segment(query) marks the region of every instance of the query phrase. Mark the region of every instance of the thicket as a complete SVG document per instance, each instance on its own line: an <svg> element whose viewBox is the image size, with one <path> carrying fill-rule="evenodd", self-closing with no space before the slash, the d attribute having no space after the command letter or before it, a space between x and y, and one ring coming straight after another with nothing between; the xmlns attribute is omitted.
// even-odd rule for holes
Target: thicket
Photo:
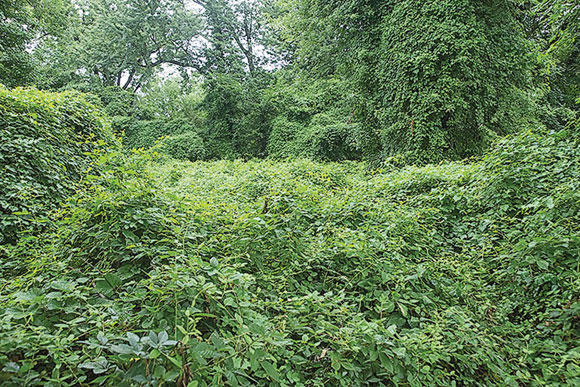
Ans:
<svg viewBox="0 0 580 387"><path fill-rule="evenodd" d="M0 385L239 386L455 386L460 385L541 386L580 385L580 38L580 4L562 0L451 1L297 0L194 0L195 6L182 0L0 0L0 82L11 87L33 84L59 93L0 87Z"/></svg>
<svg viewBox="0 0 580 387"><path fill-rule="evenodd" d="M322 161L356 160L361 158L361 148L356 136L360 130L360 125L356 123L342 122L343 117L322 113L313 116L307 123L288 120L285 116L277 117L272 123L272 129L267 148L270 158L279 159L294 157L299 157Z"/></svg>
<svg viewBox="0 0 580 387"><path fill-rule="evenodd" d="M523 29L517 19L519 10L511 2L497 1L479 2L467 1L398 1L374 2L351 0L347 1L299 1L298 10L289 11L289 16L297 13L300 17L290 17L290 34L296 42L301 63L320 77L333 77L345 80L359 97L356 116L363 124L364 134L358 133L368 159L382 160L397 155L411 163L423 163L464 158L479 154L489 146L495 136L513 132L527 120L534 120L534 114L530 112L528 91L530 66L526 66L525 53L532 45L525 41Z"/></svg>
<svg viewBox="0 0 580 387"><path fill-rule="evenodd" d="M190 161L205 160L208 158L208 153L205 145L201 137L193 131L189 131L179 135L171 137L165 140L159 150L172 158L179 160L186 160Z"/></svg>
<svg viewBox="0 0 580 387"><path fill-rule="evenodd" d="M75 92L68 92L56 94L43 92L31 89L18 89L11 91L0 86L0 211L2 218L0 225L0 244L16 242L19 234L24 233L28 227L37 227L42 225L41 220L58 202L71 194L77 186L78 182L89 174L98 174L99 170L91 169L91 163L107 151L119 146L112 134L108 120L99 109L87 101L83 95Z"/></svg>
<svg viewBox="0 0 580 387"><path fill-rule="evenodd" d="M167 81L156 83L148 87L145 94L139 97L118 87L111 87L101 90L96 90L96 98L104 107L105 113L111 117L113 131L121 138L124 146L129 149L149 149L156 146L156 150L170 157L190 161L203 160L218 157L209 152L207 143L209 138L204 131L204 115L199 108L201 96L194 90L188 93L183 91L176 80L171 79ZM157 146L158 142L166 142L164 146Z"/></svg>
<svg viewBox="0 0 580 387"><path fill-rule="evenodd" d="M504 135L524 126L524 120L534 117L526 109L526 97L522 89L528 85L528 70L525 66L525 45L523 33L515 18L513 6L504 1L475 2L471 1L410 1L396 2L380 22L379 37L380 44L377 49L365 54L365 58L376 63L367 77L362 77L360 81L368 101L370 120L376 120L375 129L380 140L383 157L401 154L415 162L437 162L444 159L461 159L482 153L497 134Z"/></svg>
<svg viewBox="0 0 580 387"><path fill-rule="evenodd" d="M275 83L268 91L267 96L274 111L270 124L271 128L267 148L267 154L270 158L279 159L294 157L304 157L320 161L361 160L363 144L359 141L362 129L358 120L354 119L355 95L347 90L347 86L344 82L337 79L325 79L313 80L307 75L280 71Z"/></svg>
<svg viewBox="0 0 580 387"><path fill-rule="evenodd" d="M124 145L129 148L152 148L165 136L169 145L157 148L158 151L176 159L187 160L274 158L304 157L322 161L357 160L362 159L361 124L353 118L353 95L344 95L344 84L336 80L313 82L309 79L291 77L281 73L275 84L267 87L251 80L247 81L247 90L235 78L223 76L213 80L205 95L192 95L180 90L175 80L170 80L155 86L151 93L138 98L133 98L121 89L108 88L98 96L112 120L114 131L122 136Z"/></svg>
<svg viewBox="0 0 580 387"><path fill-rule="evenodd" d="M580 381L580 274L578 264L580 249L580 150L578 127L557 131L526 131L501 141L479 162L371 170L363 163L319 163L305 160L283 161L158 162L152 152L111 152L91 160L91 168L101 173L84 175L74 192L43 219L43 228L12 245L3 245L0 255L0 379L3 385L222 385L448 385L457 384L518 385L577 385Z"/></svg>
<svg viewBox="0 0 580 387"><path fill-rule="evenodd" d="M125 144L151 147L163 136L202 137L206 159L309 157L320 160L366 159L377 165L393 157L401 164L422 164L481 155L496 137L541 124L557 130L578 115L579 7L573 2L559 0L491 1L401 1L335 0L252 1L204 0L189 8L182 1L84 0L73 6L70 0L17 2L13 0L0 4L1 21L0 82L11 86L33 84L52 90L78 89L98 95L118 132L126 128Z"/></svg>

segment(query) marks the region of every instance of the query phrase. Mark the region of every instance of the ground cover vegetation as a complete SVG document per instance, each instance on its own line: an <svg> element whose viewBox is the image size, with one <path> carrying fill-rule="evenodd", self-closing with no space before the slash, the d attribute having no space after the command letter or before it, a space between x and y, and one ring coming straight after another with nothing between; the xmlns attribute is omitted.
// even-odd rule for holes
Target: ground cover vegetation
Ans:
<svg viewBox="0 0 580 387"><path fill-rule="evenodd" d="M447 386L451 385L552 386L580 385L580 5L562 0L483 1L234 0L9 0L0 2L0 385L12 386L221 386Z"/></svg>

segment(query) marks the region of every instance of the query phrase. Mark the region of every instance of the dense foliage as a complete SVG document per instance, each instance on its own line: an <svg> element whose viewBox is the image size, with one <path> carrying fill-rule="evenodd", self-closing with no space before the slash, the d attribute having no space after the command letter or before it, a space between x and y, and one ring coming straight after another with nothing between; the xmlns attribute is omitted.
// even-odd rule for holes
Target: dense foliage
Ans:
<svg viewBox="0 0 580 387"><path fill-rule="evenodd" d="M197 133L203 142L209 159L310 157L320 160L370 160L375 166L394 157L399 164L422 164L481 155L497 137L541 124L556 131L578 115L580 7L573 2L558 0L463 1L273 0L107 0L57 1L31 0L24 3L9 1L0 4L0 82L10 86L34 84L52 90L75 89L97 95L116 122L128 124L126 145L150 148L161 136ZM184 127L173 132L158 123L159 130L152 130L151 120L189 120Z"/></svg>
<svg viewBox="0 0 580 387"><path fill-rule="evenodd" d="M0 0L0 386L472 386L580 386L580 3L563 0Z"/></svg>
<svg viewBox="0 0 580 387"><path fill-rule="evenodd" d="M481 152L488 144L494 133L506 134L522 123L513 117L517 113L517 105L523 103L518 96L516 87L524 85L527 70L521 65L525 61L522 39L508 2L502 1L477 2L469 1L404 1L396 3L381 23L379 51L365 54L377 63L375 72L362 81L368 90L371 119L376 119L383 150L388 156L407 151L411 160L426 161L438 161L442 159L461 159Z"/></svg>
<svg viewBox="0 0 580 387"><path fill-rule="evenodd" d="M62 34L68 25L68 18L72 13L72 4L66 0L1 0L0 5L0 84L4 84L10 87L28 85L38 80L38 64L36 59L31 53L29 49L32 44L39 44L51 37Z"/></svg>
<svg viewBox="0 0 580 387"><path fill-rule="evenodd" d="M327 73L329 69L350 81L363 100L360 115L372 140L365 144L370 157L382 159L399 154L414 162L432 162L444 159L460 159L479 153L489 144L495 133L504 134L510 132L521 123L526 100L519 89L526 86L525 45L521 28L516 21L513 5L505 1L401 1L373 2L353 0L349 1L299 1L304 16L296 20L293 29L303 58L316 72ZM319 50L326 43L332 50Z"/></svg>
<svg viewBox="0 0 580 387"><path fill-rule="evenodd" d="M71 92L54 94L22 89L11 91L0 88L0 212L2 216L0 223L0 244L14 242L18 233L23 233L30 225L37 226L41 224L41 220L54 205L69 195L75 188L77 183L89 173L94 174L99 172L91 169L91 162L116 144L106 118L80 94Z"/></svg>
<svg viewBox="0 0 580 387"><path fill-rule="evenodd" d="M78 17L71 17L71 25L60 39L52 41L39 51L41 58L49 63L54 63L60 71L45 74L45 85L51 87L64 87L68 85L102 87L116 86L126 90L137 91L148 81L152 79L157 68L166 64L190 65L191 51L195 50L189 41L199 33L199 17L186 9L183 0L80 0L74 2Z"/></svg>
<svg viewBox="0 0 580 387"><path fill-rule="evenodd" d="M100 157L86 159L99 174L89 173L76 185L76 191L42 219L43 227L1 250L0 377L3 385L219 385L441 385L462 384L515 385L574 385L580 382L580 274L577 263L580 252L580 147L577 127L558 131L527 131L500 141L488 155L473 164L445 163L435 166L370 170L362 162L319 164L308 160L287 161L159 162L153 153L112 151ZM29 90L6 93L12 100L26 94L31 102L46 96ZM78 102L74 112L84 112L85 105Z"/></svg>
<svg viewBox="0 0 580 387"><path fill-rule="evenodd" d="M578 37L580 33L580 3L560 0L542 0L536 10L541 32L547 35L542 43L548 53L547 75L550 79L553 103L573 109L578 111L578 97L580 93L580 79L579 75L580 57L580 41Z"/></svg>

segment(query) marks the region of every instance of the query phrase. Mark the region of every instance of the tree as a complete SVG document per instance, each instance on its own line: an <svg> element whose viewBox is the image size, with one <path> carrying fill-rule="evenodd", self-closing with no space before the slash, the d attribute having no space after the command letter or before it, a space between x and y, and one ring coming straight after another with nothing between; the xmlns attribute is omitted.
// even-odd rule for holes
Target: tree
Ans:
<svg viewBox="0 0 580 387"><path fill-rule="evenodd" d="M396 3L381 23L381 34L377 65L370 77L361 79L370 95L368 109L381 143L384 156L403 153L413 161L432 162L448 158L459 159L480 153L494 135L515 131L518 124L517 110L523 103L516 88L526 86L526 71L523 60L525 54L523 35L506 1L422 1L410 0Z"/></svg>
<svg viewBox="0 0 580 387"><path fill-rule="evenodd" d="M264 10L268 7L267 1L261 0L243 0L239 1L225 0L194 0L203 10L202 14L205 20L204 37L208 43L205 49L206 65L205 72L241 72L240 64L251 76L255 76L260 67L276 59L268 49L269 32Z"/></svg>
<svg viewBox="0 0 580 387"><path fill-rule="evenodd" d="M265 2L260 0L231 1L225 0L196 0L197 4L203 9L202 16L205 23L204 38L207 43L204 49L204 64L200 70L206 79L204 85L206 93L203 105L207 112L207 136L210 140L211 153L218 157L255 157L264 156L270 129L267 102L264 98L264 92L272 78L267 68L277 58L268 51L268 29L264 14Z"/></svg>
<svg viewBox="0 0 580 387"><path fill-rule="evenodd" d="M137 90L163 65L173 65L182 68L194 68L200 64L195 39L199 34L201 23L196 13L187 9L184 0L85 0L78 3L81 16L81 23L60 46L72 60L75 73L90 79L96 78L103 86L117 86L127 90Z"/></svg>
<svg viewBox="0 0 580 387"><path fill-rule="evenodd" d="M66 0L1 0L0 5L0 82L10 87L26 85L32 83L35 79L36 64L30 50L31 46L40 44L42 40L52 35L61 34L68 25L68 17L72 11L71 3Z"/></svg>
<svg viewBox="0 0 580 387"><path fill-rule="evenodd" d="M143 90L142 95L139 95L137 101L137 108L143 117L149 119L168 119L185 118L197 127L201 127L202 116L199 107L204 97L200 80L194 79L185 80L178 77L173 77L168 79L156 79L149 83Z"/></svg>
<svg viewBox="0 0 580 387"><path fill-rule="evenodd" d="M550 80L550 86L554 102L580 112L580 4L576 2L563 0L540 0L535 9L536 14L540 21L539 25L542 30L548 32L548 38L543 49L551 60L548 66L548 72Z"/></svg>
<svg viewBox="0 0 580 387"><path fill-rule="evenodd" d="M369 157L382 159L399 154L411 162L435 162L446 158L457 159L479 153L491 137L514 130L518 122L518 111L526 106L517 89L526 87L527 71L524 64L525 46L524 36L508 1L442 0L411 0L378 2L369 0L294 0L290 6L294 10L287 19L294 33L293 39L298 46L297 53L302 66L324 76L339 76L348 80L358 89L361 99L359 114L364 123L365 135L361 140Z"/></svg>

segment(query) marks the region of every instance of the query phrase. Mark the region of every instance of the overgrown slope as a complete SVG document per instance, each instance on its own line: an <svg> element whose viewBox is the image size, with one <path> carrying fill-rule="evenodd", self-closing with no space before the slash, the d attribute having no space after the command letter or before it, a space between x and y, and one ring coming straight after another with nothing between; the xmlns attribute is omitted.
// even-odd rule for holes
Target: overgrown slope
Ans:
<svg viewBox="0 0 580 387"><path fill-rule="evenodd" d="M4 248L0 268L0 359L2 384L123 385L361 385L577 385L580 381L580 151L575 131L526 132L500 142L483 160L470 164L453 163L397 170L370 171L363 163L320 164L309 161L272 162L155 162L148 153L113 154L98 161L101 174L84 180L77 191L52 217L44 233Z"/></svg>
<svg viewBox="0 0 580 387"><path fill-rule="evenodd" d="M40 223L38 218L44 216L47 211L51 210L53 205L70 194L78 181L85 176L93 160L115 144L108 122L100 111L88 102L83 95L73 92L55 94L29 89L8 90L0 86L0 213L2 217L0 224L0 244L15 242L16 234Z"/></svg>

